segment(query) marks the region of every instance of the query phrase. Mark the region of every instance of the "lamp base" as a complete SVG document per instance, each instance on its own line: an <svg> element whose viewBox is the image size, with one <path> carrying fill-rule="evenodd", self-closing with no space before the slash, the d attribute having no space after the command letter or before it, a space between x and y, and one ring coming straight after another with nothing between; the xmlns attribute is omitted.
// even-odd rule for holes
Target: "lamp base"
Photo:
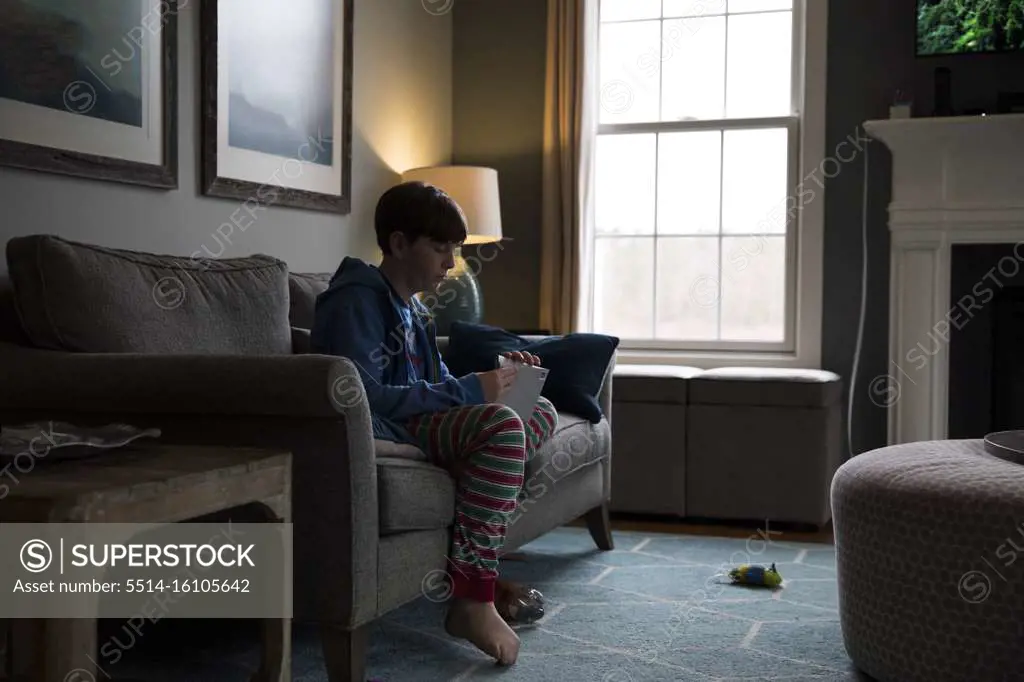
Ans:
<svg viewBox="0 0 1024 682"><path fill-rule="evenodd" d="M439 286L435 297L431 296L428 304L433 314L438 336L449 336L452 323L457 321L477 324L481 323L483 316L483 301L482 290L478 280L471 270L465 267L456 267L456 273L445 279Z"/></svg>

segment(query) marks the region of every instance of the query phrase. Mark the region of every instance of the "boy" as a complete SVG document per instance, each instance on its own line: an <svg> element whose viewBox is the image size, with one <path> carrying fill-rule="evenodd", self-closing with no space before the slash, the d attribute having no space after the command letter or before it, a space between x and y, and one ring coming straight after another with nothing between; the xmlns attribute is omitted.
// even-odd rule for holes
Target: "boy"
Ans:
<svg viewBox="0 0 1024 682"><path fill-rule="evenodd" d="M414 444L457 479L455 529L449 557L453 594L444 625L450 635L466 639L502 664L514 664L521 642L495 607L498 553L504 542L507 526L522 487L525 463L556 429L556 410L543 398L526 425L510 407L495 403L514 381L515 368L504 368L453 378L440 357L429 312L413 294L435 290L454 265L454 251L466 239L467 227L462 209L444 191L425 183L409 182L392 187L381 196L375 211L375 231L384 257L379 268L350 257L343 259L327 290L317 298L311 341L312 352L345 356L358 367L371 410L375 438ZM530 354L511 353L508 358L537 365L540 359Z"/></svg>

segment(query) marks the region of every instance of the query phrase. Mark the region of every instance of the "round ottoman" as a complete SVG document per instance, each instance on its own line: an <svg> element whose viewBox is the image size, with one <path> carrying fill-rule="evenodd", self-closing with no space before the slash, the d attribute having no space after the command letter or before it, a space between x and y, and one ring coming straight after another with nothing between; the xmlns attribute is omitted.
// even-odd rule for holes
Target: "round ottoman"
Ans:
<svg viewBox="0 0 1024 682"><path fill-rule="evenodd" d="M883 682L986 682L1024 680L1024 465L988 455L981 440L924 441L886 447L851 458L838 469L831 486L841 627L846 650L857 668Z"/></svg>

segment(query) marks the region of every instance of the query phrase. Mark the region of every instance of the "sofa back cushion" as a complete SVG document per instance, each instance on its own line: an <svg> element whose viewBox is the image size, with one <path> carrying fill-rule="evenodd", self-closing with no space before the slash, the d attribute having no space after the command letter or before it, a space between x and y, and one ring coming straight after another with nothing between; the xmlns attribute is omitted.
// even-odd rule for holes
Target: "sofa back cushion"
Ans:
<svg viewBox="0 0 1024 682"><path fill-rule="evenodd" d="M288 274L285 262L264 255L227 259L206 259L200 262L183 256L162 255L88 245L45 234L12 238L6 245L7 264L22 328L32 346L76 352L194 353L206 354L291 354L291 333L288 318Z"/></svg>
<svg viewBox="0 0 1024 682"><path fill-rule="evenodd" d="M300 273L294 272L289 274L290 308L290 322L293 327L304 329L312 329L315 310L315 304L317 296L327 289L333 273Z"/></svg>

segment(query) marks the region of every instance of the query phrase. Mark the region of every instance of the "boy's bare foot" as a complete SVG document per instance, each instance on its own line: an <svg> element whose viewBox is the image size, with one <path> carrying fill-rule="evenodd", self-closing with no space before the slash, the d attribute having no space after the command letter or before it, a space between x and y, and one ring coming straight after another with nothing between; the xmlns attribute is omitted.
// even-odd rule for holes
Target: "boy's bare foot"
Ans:
<svg viewBox="0 0 1024 682"><path fill-rule="evenodd" d="M460 598L452 601L445 620L445 629L451 636L468 640L483 652L494 657L501 665L512 665L516 661L520 645L519 637L500 616L493 602L483 602Z"/></svg>

